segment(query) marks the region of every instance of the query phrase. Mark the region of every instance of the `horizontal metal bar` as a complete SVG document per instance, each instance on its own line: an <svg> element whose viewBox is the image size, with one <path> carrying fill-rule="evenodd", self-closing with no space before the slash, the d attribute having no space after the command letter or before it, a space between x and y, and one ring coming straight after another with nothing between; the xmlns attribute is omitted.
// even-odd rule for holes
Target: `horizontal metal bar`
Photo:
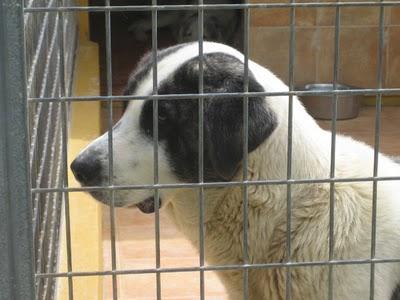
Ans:
<svg viewBox="0 0 400 300"><path fill-rule="evenodd" d="M369 6L400 6L400 1L365 1L361 2L311 2L297 3L299 2L291 3L271 3L227 4L181 5L158 5L156 6L146 5L107 6L81 6L59 7L55 7L51 8L47 7L32 7L23 9L25 13L42 12L57 12L55 11L69 12L73 11L98 12L113 11L111 12L124 11L151 11L155 10L159 11L182 10L198 10L200 6L204 10L238 9L253 8L275 8L298 7L333 7L342 6L347 7L352 6L356 7Z"/></svg>
<svg viewBox="0 0 400 300"><path fill-rule="evenodd" d="M48 273L42 273L36 274L36 278L75 277L99 276L114 275L145 274L154 273L171 273L184 272L207 271L215 271L243 269L258 269L281 268L311 267L316 266L341 265L358 265L376 263L396 263L400 262L400 258L395 258L373 259L367 258L369 259L349 260L314 261L300 262L289 262L257 264L237 264L215 265L188 267L174 268L156 268L134 269L107 271L79 272Z"/></svg>
<svg viewBox="0 0 400 300"><path fill-rule="evenodd" d="M200 187L207 188L215 188L224 187L241 186L264 185L302 184L325 183L329 183L333 182L338 183L363 182L388 181L395 181L400 180L400 176L393 176L389 177L371 177L349 178L335 178L313 179L301 179L269 180L247 181L216 182L192 183L161 184L133 185L109 186L76 187L62 188L37 188L31 189L32 193L64 192L87 192L94 191L127 190L157 189L200 188Z"/></svg>
<svg viewBox="0 0 400 300"><path fill-rule="evenodd" d="M244 97L256 97L263 96L267 97L278 96L313 96L311 95L325 96L340 95L338 96L357 95L373 96L378 95L396 95L400 94L400 88L382 88L378 89L360 89L338 90L324 91L326 90L316 91L306 91L302 90L294 91L266 92L248 92L226 93L210 93L188 94L149 95L133 95L99 96L54 97L32 98L27 99L31 103L54 101L52 102L71 102L94 101L109 101L113 100L120 101L145 100L186 100L213 97L227 98L232 97L236 97L241 99Z"/></svg>

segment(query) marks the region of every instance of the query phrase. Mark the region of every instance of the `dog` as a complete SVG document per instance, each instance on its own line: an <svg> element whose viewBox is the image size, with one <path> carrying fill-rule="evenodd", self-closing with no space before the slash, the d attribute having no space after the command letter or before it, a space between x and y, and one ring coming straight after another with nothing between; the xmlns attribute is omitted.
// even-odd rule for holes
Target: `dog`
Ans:
<svg viewBox="0 0 400 300"><path fill-rule="evenodd" d="M204 23L203 32L205 40L218 42L231 45L236 47L240 47L242 43L241 35L242 20L240 10L232 9L218 9L214 10L206 9L204 12ZM171 32L173 37L177 43L189 42L198 40L198 10L181 10L179 11L170 10L158 12L158 17L157 28L168 28ZM128 29L134 36L136 40L142 41L151 36L152 23L150 15L147 17L139 18L132 22ZM243 1L237 0L206 0L203 4L239 4ZM190 0L186 1L181 1L177 4L193 5L198 3L198 1ZM161 5L167 4L172 5L171 1L166 1L157 3Z"/></svg>
<svg viewBox="0 0 400 300"><path fill-rule="evenodd" d="M249 299L284 299L287 269L277 264L287 261L287 185L279 182L287 179L288 123L289 96L259 96L256 92L286 92L289 88L270 71L249 60L248 87L250 94L248 101L248 181L272 180L277 184L248 184L248 264L277 263L276 267L252 268L248 270L248 285ZM311 183L303 180L325 179L330 177L331 133L320 128L294 95L293 100L293 122L291 178L304 181L291 184L291 262L296 263L328 261L329 257L330 182ZM204 42L203 79L204 93L214 93L212 97L205 97L203 110L204 156L204 183L224 183L243 181L243 98L216 96L215 93L243 93L244 80L244 56L230 46L209 42ZM198 99L165 99L158 101L158 157L159 183L199 183L198 144ZM115 186L153 184L153 100L132 100L125 113L113 129L113 181ZM210 265L243 265L243 186L231 184L227 186L204 186L205 256ZM373 189L372 181L343 181L334 183L334 236L332 257L335 261L368 260L371 256ZM198 43L185 43L158 52L158 95L198 93L199 69ZM398 258L400 251L400 184L395 181L386 180L377 182L376 215L376 258ZM195 246L199 249L199 188L174 187L159 190L161 209L169 215L176 225ZM349 137L337 135L335 178L363 178L373 176L374 152L372 148ZM106 134L91 142L71 164L72 171L83 186L99 186L108 184L108 135ZM369 299L370 263L355 264L337 264L332 266L332 284L334 299ZM292 299L326 299L328 294L329 266L311 266L297 265L290 269ZM376 262L374 299L398 299L399 293L395 292L400 280L400 264ZM115 207L137 207L146 213L154 213L153 189L115 189ZM128 80L126 95L149 95L153 93L152 56L146 55ZM243 299L243 269L228 269L218 273L231 299ZM378 176L400 176L400 166L387 156L379 154ZM110 200L108 191L91 191L92 196L107 205Z"/></svg>

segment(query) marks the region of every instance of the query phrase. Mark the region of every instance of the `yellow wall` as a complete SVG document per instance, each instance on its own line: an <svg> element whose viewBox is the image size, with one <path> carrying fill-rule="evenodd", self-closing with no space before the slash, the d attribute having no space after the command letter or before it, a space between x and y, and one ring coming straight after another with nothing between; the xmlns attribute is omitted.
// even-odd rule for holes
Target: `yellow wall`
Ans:
<svg viewBox="0 0 400 300"><path fill-rule="evenodd" d="M103 271L102 234L102 206L88 195L83 193L69 193L72 254L72 271L76 272L87 271ZM73 91L73 96L82 96L99 95L100 91L98 55L98 45L89 41L88 34L88 13L81 13L79 20L80 31ZM100 102L91 102L73 102L71 106L71 113L70 134L68 155L69 165L83 147L100 134ZM87 277L77 277L73 279L73 295L76 300L102 299L102 278L97 276L89 276ZM65 222L64 220L61 235L60 272L67 272L67 265L65 230ZM64 278L58 281L57 300L69 299L68 290L68 280ZM69 180L70 186L79 186L70 171Z"/></svg>

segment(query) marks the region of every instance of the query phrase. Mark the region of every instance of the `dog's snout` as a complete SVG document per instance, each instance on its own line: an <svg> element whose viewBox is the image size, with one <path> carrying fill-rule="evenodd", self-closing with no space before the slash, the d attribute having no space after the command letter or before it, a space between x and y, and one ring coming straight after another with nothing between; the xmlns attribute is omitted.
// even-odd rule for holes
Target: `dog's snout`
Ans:
<svg viewBox="0 0 400 300"><path fill-rule="evenodd" d="M97 158L91 157L77 157L71 164L71 169L75 177L81 184L86 185L94 185L100 180L101 176L101 168L102 170L101 162Z"/></svg>

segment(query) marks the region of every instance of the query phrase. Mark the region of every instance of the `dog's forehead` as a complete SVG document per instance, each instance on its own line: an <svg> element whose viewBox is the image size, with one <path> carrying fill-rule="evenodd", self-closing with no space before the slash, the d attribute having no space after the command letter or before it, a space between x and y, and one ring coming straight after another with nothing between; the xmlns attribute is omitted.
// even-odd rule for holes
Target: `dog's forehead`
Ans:
<svg viewBox="0 0 400 300"><path fill-rule="evenodd" d="M163 81L172 76L179 68L190 60L199 56L199 46L197 42L190 42L192 43L181 44L157 52L157 86L159 87ZM153 83L153 58L152 51L144 56L130 77L124 95L131 95L133 94L146 96L152 94L154 86ZM243 54L228 46L221 44L210 42L204 42L203 47L203 54L218 53L223 53L235 57L243 62Z"/></svg>
<svg viewBox="0 0 400 300"><path fill-rule="evenodd" d="M190 42L192 43L181 44L157 52L157 87L159 88L166 82L185 64L191 60L199 56L199 46L197 42ZM131 75L124 93L126 95L147 96L153 94L154 85L153 84L153 58L152 51L143 57L135 70ZM243 54L232 48L222 44L211 42L204 42L203 47L203 54L205 55L215 53L225 54L237 58L240 62L244 59ZM129 118L139 119L140 114L146 101L142 100L135 100L128 106L126 115L130 116Z"/></svg>

